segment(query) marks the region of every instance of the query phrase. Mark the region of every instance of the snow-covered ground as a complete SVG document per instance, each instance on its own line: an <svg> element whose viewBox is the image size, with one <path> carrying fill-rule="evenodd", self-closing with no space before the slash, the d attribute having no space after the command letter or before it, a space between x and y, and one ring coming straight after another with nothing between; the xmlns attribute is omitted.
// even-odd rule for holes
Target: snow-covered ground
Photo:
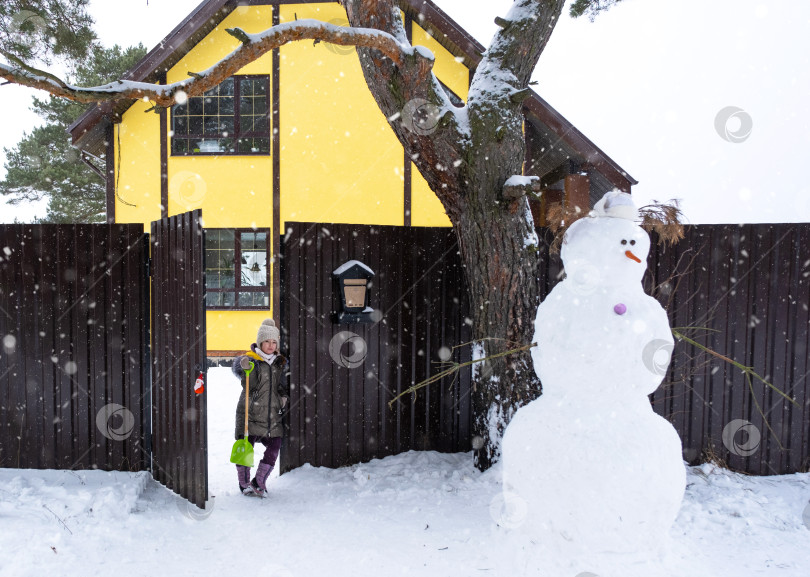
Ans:
<svg viewBox="0 0 810 577"><path fill-rule="evenodd" d="M269 498L262 500L239 495L234 468L228 461L233 438L233 413L239 388L227 368L209 370L210 487L214 506L201 513L152 480L148 474L92 471L45 471L0 469L0 576L172 575L228 575L240 571L264 577L419 575L427 576L540 575L536 565L528 560L543 544L526 543L510 528L520 521L520 511L503 510L499 467L482 474L473 468L471 455L413 452L334 471L307 466L271 480ZM550 577L608 576L755 576L807 577L810 573L810 474L752 478L707 465L689 469L686 496L665 553L654 563L619 557L598 568L581 567L573 560L553 559L553 569L544 573Z"/></svg>

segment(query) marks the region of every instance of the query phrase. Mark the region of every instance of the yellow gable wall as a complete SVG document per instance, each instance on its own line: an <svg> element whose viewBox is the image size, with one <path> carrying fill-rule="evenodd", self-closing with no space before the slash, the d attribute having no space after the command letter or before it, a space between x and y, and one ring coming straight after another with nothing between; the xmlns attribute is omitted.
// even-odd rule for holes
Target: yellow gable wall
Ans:
<svg viewBox="0 0 810 577"><path fill-rule="evenodd" d="M239 228L256 227L271 230L273 201L272 184L272 156L173 156L169 155L169 214L173 215L202 207L205 228ZM167 83L188 78L188 73L207 69L236 49L239 42L226 32L227 28L238 27L250 33L257 33L272 27L272 5L237 8L167 73ZM263 320L273 315L271 307L263 311L206 311L207 350L233 350L246 349L255 338L257 329ZM242 68L237 74L260 74L270 76L272 83L272 57L269 53Z"/></svg>
<svg viewBox="0 0 810 577"><path fill-rule="evenodd" d="M272 156L173 156L169 155L169 214L173 215L202 207L205 228L250 227L270 228L272 224ZM173 82L188 78L188 73L207 69L237 48L239 42L224 30L237 26L250 33L260 32L272 26L272 6L238 7L167 73L167 82ZM239 70L238 74L260 74L272 76L272 59L269 53Z"/></svg>
<svg viewBox="0 0 810 577"><path fill-rule="evenodd" d="M159 115L146 111L152 104L137 102L124 113L121 123L115 125L115 152L116 184L115 213L117 222L128 223L143 222L148 232L150 222L160 218L161 213L160 202L160 144Z"/></svg>
<svg viewBox="0 0 810 577"><path fill-rule="evenodd" d="M280 50L280 94L281 176L281 222L294 221L404 225L404 151L365 84L356 50L350 48L306 41L283 46ZM309 18L348 24L345 11L338 3L281 5L280 22Z"/></svg>
<svg viewBox="0 0 810 577"><path fill-rule="evenodd" d="M433 70L436 75L445 85L466 102L469 88L469 70L422 28L414 22L412 29L412 44L425 46L432 51L436 58ZM447 216L441 203L417 169L412 163L411 174L411 222L412 226L451 226L451 222Z"/></svg>
<svg viewBox="0 0 810 577"><path fill-rule="evenodd" d="M281 223L299 221L402 225L404 208L404 152L366 85L355 49L305 41L283 46L280 50ZM173 156L168 154L169 215L202 207L205 228L257 227L272 228L272 156ZM159 115L143 112L152 105L137 103L126 112L115 134L120 137L119 196L137 206L133 208L116 199L117 222L143 222L147 231L151 221L160 218L160 152ZM232 51L239 42L224 31L235 26L250 32L260 32L272 26L272 6L239 7L167 73L168 83L189 77L188 72L203 71ZM271 310L259 311L207 311L208 350L239 350L253 341L260 321L273 314ZM412 42L430 48L436 56L435 74L465 100L468 83L468 69L415 24ZM416 226L446 226L450 224L438 200L414 167L412 174L412 224ZM347 24L345 11L337 2L280 6L281 22L304 18ZM272 78L272 55L268 54L240 70L239 74L266 74Z"/></svg>

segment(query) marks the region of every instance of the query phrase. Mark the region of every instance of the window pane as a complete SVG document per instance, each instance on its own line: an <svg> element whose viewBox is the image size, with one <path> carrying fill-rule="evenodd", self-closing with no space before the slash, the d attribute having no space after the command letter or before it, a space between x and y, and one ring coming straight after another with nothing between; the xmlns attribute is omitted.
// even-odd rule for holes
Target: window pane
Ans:
<svg viewBox="0 0 810 577"><path fill-rule="evenodd" d="M188 154L188 141L183 139L172 139L172 154Z"/></svg>
<svg viewBox="0 0 810 577"><path fill-rule="evenodd" d="M235 306L235 292L226 292L221 294L223 295L223 306L227 306L231 307Z"/></svg>
<svg viewBox="0 0 810 577"><path fill-rule="evenodd" d="M193 97L188 100L189 115L201 115L203 112L203 98L199 97Z"/></svg>
<svg viewBox="0 0 810 577"><path fill-rule="evenodd" d="M173 130L175 135L179 136L188 134L188 126L189 126L187 117L173 117Z"/></svg>
<svg viewBox="0 0 810 577"><path fill-rule="evenodd" d="M235 252L235 231L228 229L207 229L204 236L205 252L205 280L207 289L213 289L234 288ZM226 306L229 301L233 304L234 298L233 293L218 293L207 293L206 302L210 306Z"/></svg>
<svg viewBox="0 0 810 577"><path fill-rule="evenodd" d="M243 286L266 286L267 282L267 253L266 232L240 232L241 258L241 275L240 279Z"/></svg>
<svg viewBox="0 0 810 577"><path fill-rule="evenodd" d="M224 136L232 136L234 133L234 119L231 117L220 116L219 131Z"/></svg>
<svg viewBox="0 0 810 577"><path fill-rule="evenodd" d="M270 149L270 138L252 138L251 141L251 151L255 153L269 153Z"/></svg>
<svg viewBox="0 0 810 577"><path fill-rule="evenodd" d="M268 153L270 149L270 142L269 138L243 138L238 140L238 147L239 151L246 154L253 153Z"/></svg>
<svg viewBox="0 0 810 577"><path fill-rule="evenodd" d="M262 292L239 292L239 307L258 307L269 306L269 294Z"/></svg>
<svg viewBox="0 0 810 577"><path fill-rule="evenodd" d="M253 115L253 97L246 97L243 95L240 100L240 113L242 116Z"/></svg>
<svg viewBox="0 0 810 577"><path fill-rule="evenodd" d="M250 78L241 78L240 81L240 92L242 97L249 97L253 95L254 91L254 80Z"/></svg>
<svg viewBox="0 0 810 577"><path fill-rule="evenodd" d="M232 249L235 248L235 231L231 229L220 229L220 240L219 240L221 248L228 248Z"/></svg>
<svg viewBox="0 0 810 577"><path fill-rule="evenodd" d="M207 135L215 135L218 133L219 129L218 117L214 116L204 116L204 133Z"/></svg>
<svg viewBox="0 0 810 577"><path fill-rule="evenodd" d="M222 82L219 86L219 96L234 96L234 78L229 78Z"/></svg>
<svg viewBox="0 0 810 577"><path fill-rule="evenodd" d="M265 134L269 132L269 122L267 116L254 116L253 119L253 132L256 133L265 133Z"/></svg>
<svg viewBox="0 0 810 577"><path fill-rule="evenodd" d="M217 252L219 256L217 269L220 270L231 273L235 270L235 266L234 251L231 249L222 249Z"/></svg>
<svg viewBox="0 0 810 577"><path fill-rule="evenodd" d="M195 135L200 136L204 134L203 129L203 116L190 116L189 119L189 135Z"/></svg>
<svg viewBox="0 0 810 577"><path fill-rule="evenodd" d="M218 97L209 97L204 98L204 103L203 110L205 115L217 115L219 112Z"/></svg>
<svg viewBox="0 0 810 577"><path fill-rule="evenodd" d="M265 96L261 96L254 99L254 114L259 115L267 116L268 112L268 100Z"/></svg>
<svg viewBox="0 0 810 577"><path fill-rule="evenodd" d="M221 97L220 100L220 105L219 114L233 114L234 110L234 97Z"/></svg>
<svg viewBox="0 0 810 577"><path fill-rule="evenodd" d="M219 281L221 288L235 288L234 279L234 271L229 269L220 271L220 276Z"/></svg>
<svg viewBox="0 0 810 577"><path fill-rule="evenodd" d="M204 242L206 250L214 249L219 247L220 237L220 230L216 229L204 229ZM208 251L206 252L206 259L208 259ZM205 262L210 262L209 259Z"/></svg>
<svg viewBox="0 0 810 577"><path fill-rule="evenodd" d="M256 249L256 239L257 235L262 233L252 232L240 232L240 244L243 251L248 251Z"/></svg>

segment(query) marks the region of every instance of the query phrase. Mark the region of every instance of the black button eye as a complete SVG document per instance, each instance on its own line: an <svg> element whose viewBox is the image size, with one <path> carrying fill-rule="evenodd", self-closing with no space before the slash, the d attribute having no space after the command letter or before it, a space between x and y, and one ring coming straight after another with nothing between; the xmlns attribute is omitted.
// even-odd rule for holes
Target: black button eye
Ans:
<svg viewBox="0 0 810 577"><path fill-rule="evenodd" d="M621 242L622 245L626 245L627 244L627 240L623 239Z"/></svg>
<svg viewBox="0 0 810 577"><path fill-rule="evenodd" d="M631 245L635 245L636 243L636 241L635 240L631 240L630 243Z"/></svg>

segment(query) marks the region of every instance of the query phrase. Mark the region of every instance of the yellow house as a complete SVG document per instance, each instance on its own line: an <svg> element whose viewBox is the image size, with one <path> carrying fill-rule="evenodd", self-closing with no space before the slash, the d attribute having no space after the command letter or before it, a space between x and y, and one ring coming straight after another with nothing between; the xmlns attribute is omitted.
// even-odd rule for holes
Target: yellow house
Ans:
<svg viewBox="0 0 810 577"><path fill-rule="evenodd" d="M245 346L261 320L279 311L279 270L276 255L287 221L412 226L451 226L441 204L413 166L367 88L355 48L305 41L283 46L253 62L203 96L158 113L146 112L151 105L140 101L92 107L69 128L75 146L106 161L108 222L143 223L147 230L151 221L201 207L205 226L208 357L228 357ZM224 30L235 27L254 33L301 17L348 26L345 10L336 2L205 0L127 75L128 79L165 83L187 78L190 73L205 70L236 48L239 42ZM542 177L546 198L564 198L590 204L612 187L628 191L637 182L536 94L525 101L527 154L524 172ZM413 44L428 47L436 57L434 72L455 103L466 101L470 78L485 49L429 0L399 0L405 26ZM542 207L534 207L542 225Z"/></svg>

